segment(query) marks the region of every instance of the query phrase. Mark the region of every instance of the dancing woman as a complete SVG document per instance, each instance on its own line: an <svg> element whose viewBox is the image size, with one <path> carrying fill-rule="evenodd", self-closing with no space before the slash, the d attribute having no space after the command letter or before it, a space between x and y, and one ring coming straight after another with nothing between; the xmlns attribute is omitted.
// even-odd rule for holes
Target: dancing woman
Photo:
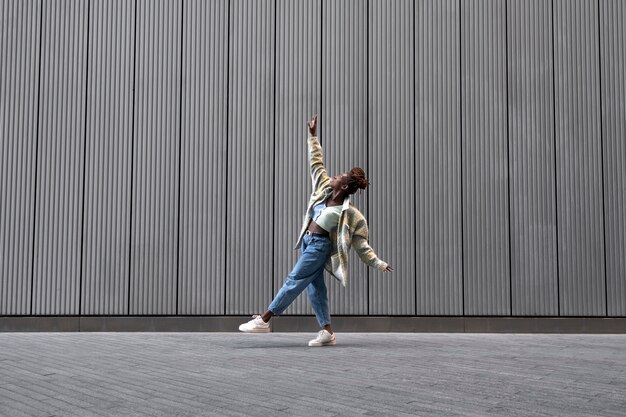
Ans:
<svg viewBox="0 0 626 417"><path fill-rule="evenodd" d="M378 258L368 242L368 228L366 220L360 211L350 204L350 196L360 189L365 189L369 183L363 170L359 167L330 178L324 166L320 142L316 136L317 115L309 121L308 155L313 188L301 232L296 247L302 250L301 256L266 311L260 315L253 316L252 320L239 326L240 332L263 333L270 331L269 322L271 317L280 315L306 287L313 310L322 329L316 338L309 342L309 346L336 345L336 338L331 325L328 303L327 289L324 280L324 269L326 269L345 286L347 279L348 251L352 246L363 262L384 272L392 272L393 268Z"/></svg>

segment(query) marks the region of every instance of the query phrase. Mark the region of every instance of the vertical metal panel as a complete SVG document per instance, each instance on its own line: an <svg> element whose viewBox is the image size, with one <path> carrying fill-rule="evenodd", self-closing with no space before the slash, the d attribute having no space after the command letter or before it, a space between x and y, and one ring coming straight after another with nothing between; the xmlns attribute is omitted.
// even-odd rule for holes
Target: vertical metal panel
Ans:
<svg viewBox="0 0 626 417"><path fill-rule="evenodd" d="M176 276L179 188L181 50L181 0L139 0L137 9L134 130L132 187L131 236L130 314L176 314Z"/></svg>
<svg viewBox="0 0 626 417"><path fill-rule="evenodd" d="M322 105L319 134L324 148L328 172L333 175L350 170L353 166L360 166L368 173L367 70L367 0L346 0L323 3L322 54ZM368 314L368 268L352 250L349 259L347 288L343 288L335 279L331 279L328 286L331 314ZM351 198L351 202L367 217L368 213L367 201L369 189L362 194L358 193ZM376 251L375 236L371 236L373 247Z"/></svg>
<svg viewBox="0 0 626 417"><path fill-rule="evenodd" d="M90 31L89 44L89 71L87 95L87 121L84 229L83 233L82 292L82 314L128 314L129 252L128 248L130 236L130 204L133 94L133 71L135 12L135 2L124 0L91 0L89 22Z"/></svg>
<svg viewBox="0 0 626 417"><path fill-rule="evenodd" d="M307 139L308 133L306 122L312 115L320 112L321 50L321 0L278 0L277 5L277 16L276 77L276 122L275 161L274 248L273 289L274 294L281 288L285 278L299 258L300 252L293 249L301 227L309 195L312 191L307 158ZM284 314L311 314L311 308L307 296L303 293Z"/></svg>
<svg viewBox="0 0 626 417"><path fill-rule="evenodd" d="M555 181L553 52L552 45L552 3L541 0L528 0L508 2L508 17L509 137L511 196L511 248L512 314L529 316L546 315L558 315L556 200Z"/></svg>
<svg viewBox="0 0 626 417"><path fill-rule="evenodd" d="M600 32L601 48L600 54L602 113L602 134L604 158L604 194L607 288L607 310L609 316L626 316L626 109L626 3L622 0L600 0Z"/></svg>
<svg viewBox="0 0 626 417"><path fill-rule="evenodd" d="M37 114L38 85L40 48L41 13L39 0L20 1L14 0L0 3L0 14L3 23L0 29L0 315L30 314L32 265L33 217Z"/></svg>
<svg viewBox="0 0 626 417"><path fill-rule="evenodd" d="M555 88L557 178L559 274L560 315L593 316L606 315L605 298L605 280L602 190L601 147L598 32L598 5L596 0L554 0L554 10Z"/></svg>
<svg viewBox="0 0 626 417"><path fill-rule="evenodd" d="M271 299L272 282L273 240L274 111L275 2L271 0L250 2L242 0L231 0L230 13L228 151L226 269L226 314L247 314L260 311L268 306Z"/></svg>
<svg viewBox="0 0 626 417"><path fill-rule="evenodd" d="M510 313L509 219L508 206L508 180L506 83L505 2L498 0L470 0L461 2L462 90L462 156L464 287L464 306L466 315L506 315Z"/></svg>
<svg viewBox="0 0 626 417"><path fill-rule="evenodd" d="M182 155L181 178L179 278L179 313L184 314L224 314L224 289L225 229L224 225L226 181L226 105L228 33L228 0L215 1L185 0L184 5L182 119L182 132L181 149Z"/></svg>
<svg viewBox="0 0 626 417"><path fill-rule="evenodd" d="M369 176L374 182L368 192L371 210L370 217L370 242L379 256L395 268L396 272L390 274L370 270L369 314L415 315L415 199L414 172L415 145L414 116L414 12L412 0L374 0L369 3L369 123Z"/></svg>
<svg viewBox="0 0 626 417"><path fill-rule="evenodd" d="M76 0L51 0L43 3L43 16L41 58L41 72L35 225L33 315L79 314L80 257L84 174L85 92L88 3Z"/></svg>
<svg viewBox="0 0 626 417"><path fill-rule="evenodd" d="M415 179L416 191L415 214L417 224L416 255L417 315L463 315L461 187L461 169L460 58L460 14L458 0L429 0L416 2L415 113L416 146L415 159Z"/></svg>

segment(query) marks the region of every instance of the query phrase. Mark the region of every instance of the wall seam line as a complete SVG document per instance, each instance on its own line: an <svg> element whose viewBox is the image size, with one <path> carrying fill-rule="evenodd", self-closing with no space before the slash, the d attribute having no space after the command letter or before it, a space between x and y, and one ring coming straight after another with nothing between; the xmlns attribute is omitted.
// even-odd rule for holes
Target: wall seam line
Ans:
<svg viewBox="0 0 626 417"><path fill-rule="evenodd" d="M43 56L42 40L43 38L43 14L44 16L43 0L40 0L40 16L39 51L38 74L37 111L37 116L35 140L35 153L34 176L34 184L33 193L34 197L33 208L33 215L32 250L31 254L32 258L31 263L31 277L30 300L30 315L33 316L34 288L35 253L36 232L37 204L37 178L38 168L39 138L41 100L41 71Z"/></svg>
<svg viewBox="0 0 626 417"><path fill-rule="evenodd" d="M461 315L465 316L465 270L464 247L464 207L463 166L463 63L462 28L462 5L461 0L458 0L459 23L459 122L460 120L459 132L460 158L459 156L460 166L460 204L461 238L460 246L461 248Z"/></svg>
<svg viewBox="0 0 626 417"><path fill-rule="evenodd" d="M366 168L369 173L370 169L370 163L369 159L370 153L370 137L370 117L369 119L370 111L370 78L369 80L370 73L369 69L370 63L369 56L370 58L370 23L369 18L370 0L367 0L366 5L365 32L366 30L366 61L365 65L366 69L366 115L365 113L366 122L365 126L366 130L365 137L366 135ZM366 282L367 284L366 310L368 316L370 313L370 288L371 284L370 282L372 278L369 266L366 270L367 278ZM367 216L370 217L370 204L369 193L365 194L366 204L366 208Z"/></svg>
<svg viewBox="0 0 626 417"><path fill-rule="evenodd" d="M184 18L185 0L181 0L181 27L180 34L181 38L180 43L180 80L179 103L179 156L178 160L179 164L178 169L178 198L177 221L177 233L176 278L176 296L175 301L176 307L175 314L179 316L179 296L180 274L180 238L181 234L180 230L181 214L181 193L182 153L182 129L183 85L183 73L184 25Z"/></svg>
<svg viewBox="0 0 626 417"><path fill-rule="evenodd" d="M509 92L509 53L508 30L508 4L509 0L505 0L505 62L506 86L506 131L507 165L507 178L508 210L508 234L509 256L509 315L513 317L512 276L513 272L512 263L512 249L511 214L511 180L510 131L510 115Z"/></svg>
<svg viewBox="0 0 626 417"><path fill-rule="evenodd" d="M275 272L275 256L276 226L275 217L277 204L276 203L276 164L275 160L276 152L276 110L277 94L276 90L277 68L277 33L278 9L277 0L274 0L274 43L273 92L273 129L272 154L275 158L272 158L272 212L275 214L272 217L272 233L271 266L272 276ZM272 299L275 293L275 279L271 278L271 291L270 298Z"/></svg>
<svg viewBox="0 0 626 417"><path fill-rule="evenodd" d="M608 284L607 262L606 227L606 211L605 188L604 155L603 121L603 105L602 82L602 45L601 38L602 34L600 16L601 11L600 4L600 0L597 0L597 8L598 46L598 68L599 98L600 134L600 149L602 192L602 207L603 233L604 277L605 289L604 287L605 303L605 316L608 317Z"/></svg>
<svg viewBox="0 0 626 417"><path fill-rule="evenodd" d="M223 280L224 284L223 296L224 303L223 308L225 316L227 313L227 297L228 257L227 253L228 241L228 201L230 197L228 191L229 151L229 117L230 95L230 32L231 10L231 0L227 0L227 34L226 57L226 117L225 148L224 159L225 163L224 176L225 191L224 206L224 250L225 264Z"/></svg>
<svg viewBox="0 0 626 417"><path fill-rule="evenodd" d="M411 48L413 53L413 106L412 110L413 122L413 195L413 207L417 209L417 170L416 166L417 156L417 119L416 115L417 107L416 93L417 91L416 86L417 82L416 53L417 46L416 39L416 30L417 26L416 21L416 7L415 2L411 2L412 8L412 15L413 47ZM414 283L414 315L418 315L418 268L417 253L418 241L417 228L418 220L414 218L414 233L413 237L414 241L413 253L414 273L413 279Z"/></svg>
<svg viewBox="0 0 626 417"><path fill-rule="evenodd" d="M84 116L83 159L83 175L81 221L80 255L79 268L79 287L78 294L79 304L78 315L82 315L82 295L83 273L84 236L85 232L84 228L85 222L85 197L86 183L87 147L87 124L88 114L89 60L90 23L90 8L91 0L88 0L87 5L87 18L86 57L85 80L85 98L84 105L85 112Z"/></svg>
<svg viewBox="0 0 626 417"><path fill-rule="evenodd" d="M133 69L132 108L131 153L130 160L131 164L130 175L130 186L129 229L128 258L128 282L127 305L127 315L130 315L131 309L131 282L132 278L131 274L132 268L132 230L133 210L134 158L135 126L135 115L136 93L136 65L137 43L137 20L138 0L135 0L134 33Z"/></svg>
<svg viewBox="0 0 626 417"><path fill-rule="evenodd" d="M554 0L551 0L551 8L552 14L551 18L552 22L552 73L553 101L552 105L553 109L553 121L554 155L554 185L555 207L555 225L556 251L557 305L557 317L561 317L560 296L560 273L559 250L559 229L558 220L559 216L558 207L558 172L557 165L558 161L557 154L557 134L556 111L556 81L555 68L556 64L555 55L555 38L554 15Z"/></svg>
<svg viewBox="0 0 626 417"><path fill-rule="evenodd" d="M319 89L320 93L319 102L319 111L320 117L322 113L323 93L323 58L324 54L323 41L323 19L324 21L323 8L324 0L320 0L320 65L319 69L320 73L320 80ZM318 137L321 145L322 143L322 123L319 123L317 127L318 129ZM307 129L307 136L308 134L308 127Z"/></svg>

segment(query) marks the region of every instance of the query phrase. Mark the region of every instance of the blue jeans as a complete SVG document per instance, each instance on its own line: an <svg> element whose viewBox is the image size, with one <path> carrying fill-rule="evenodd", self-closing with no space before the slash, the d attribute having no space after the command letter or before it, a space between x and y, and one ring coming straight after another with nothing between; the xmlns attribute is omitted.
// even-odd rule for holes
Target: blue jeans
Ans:
<svg viewBox="0 0 626 417"><path fill-rule="evenodd" d="M283 285L268 308L276 316L280 315L297 297L302 291L306 288L314 312L321 327L331 323L328 305L327 289L324 280L324 266L331 252L331 242L329 238L317 235L306 234L302 242L302 254L292 271L288 274Z"/></svg>

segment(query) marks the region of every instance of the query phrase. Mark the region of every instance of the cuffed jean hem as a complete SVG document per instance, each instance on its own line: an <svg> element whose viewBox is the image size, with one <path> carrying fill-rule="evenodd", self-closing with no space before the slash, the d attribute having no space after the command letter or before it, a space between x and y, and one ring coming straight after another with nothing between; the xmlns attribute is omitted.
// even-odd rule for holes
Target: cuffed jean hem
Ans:
<svg viewBox="0 0 626 417"><path fill-rule="evenodd" d="M320 329L322 329L326 326L328 326L332 325L332 322L325 323L323 324L319 320L317 321L320 326ZM279 317L283 314L277 314L275 313L270 309L268 307L267 312L268 310L271 314L272 312L272 317Z"/></svg>

